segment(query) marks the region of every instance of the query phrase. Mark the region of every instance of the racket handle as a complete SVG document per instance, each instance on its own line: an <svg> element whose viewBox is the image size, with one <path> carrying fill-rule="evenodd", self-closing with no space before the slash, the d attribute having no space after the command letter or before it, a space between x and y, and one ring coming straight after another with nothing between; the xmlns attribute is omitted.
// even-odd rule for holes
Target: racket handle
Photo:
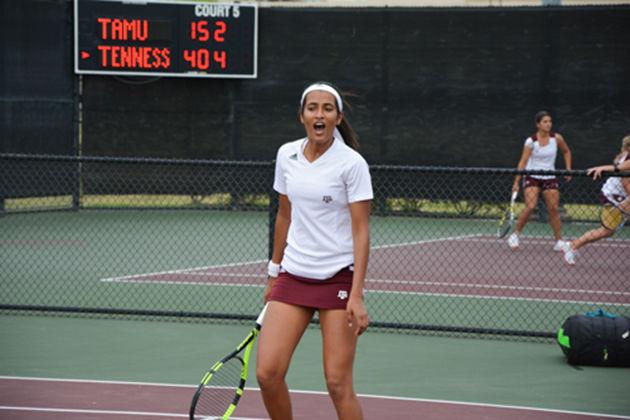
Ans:
<svg viewBox="0 0 630 420"><path fill-rule="evenodd" d="M514 191L515 192L512 192L511 200L513 203L516 199L518 195L518 191Z"/></svg>
<svg viewBox="0 0 630 420"><path fill-rule="evenodd" d="M259 327L262 326L263 321L268 305L268 303L266 303L259 315L256 321L256 325Z"/></svg>

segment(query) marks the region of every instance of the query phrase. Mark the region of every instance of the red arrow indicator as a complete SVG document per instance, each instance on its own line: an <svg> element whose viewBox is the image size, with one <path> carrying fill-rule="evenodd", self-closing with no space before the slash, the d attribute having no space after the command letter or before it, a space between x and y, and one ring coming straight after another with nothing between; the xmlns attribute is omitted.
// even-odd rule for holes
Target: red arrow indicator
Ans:
<svg viewBox="0 0 630 420"><path fill-rule="evenodd" d="M90 57L90 54L86 51L81 51L81 57L82 59L86 59Z"/></svg>

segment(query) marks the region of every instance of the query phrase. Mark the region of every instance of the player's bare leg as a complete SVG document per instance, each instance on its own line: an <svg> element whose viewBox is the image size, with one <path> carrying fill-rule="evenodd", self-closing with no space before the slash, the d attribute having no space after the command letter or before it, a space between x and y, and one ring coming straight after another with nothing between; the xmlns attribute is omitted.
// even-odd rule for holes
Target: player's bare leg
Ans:
<svg viewBox="0 0 630 420"><path fill-rule="evenodd" d="M581 236L577 239L571 242L571 250L575 251L584 246L590 243L594 242L613 236L614 231L601 226L599 228L588 231Z"/></svg>
<svg viewBox="0 0 630 420"><path fill-rule="evenodd" d="M353 387L353 365L358 338L355 333L355 328L348 326L347 314L345 310L320 310L320 322L323 340L323 353L325 377L328 391L336 410L339 420L363 420L363 415L361 407Z"/></svg>
<svg viewBox="0 0 630 420"><path fill-rule="evenodd" d="M271 301L267 310L258 345L256 374L265 406L272 420L292 420L292 409L289 392L285 379L292 356L298 343L309 323L314 311L310 309L275 301Z"/></svg>
<svg viewBox="0 0 630 420"><path fill-rule="evenodd" d="M515 233L520 234L524 228L530 216L536 207L540 191L540 189L536 187L530 187L525 189L523 194L524 196L525 207L520 213L517 219L515 227Z"/></svg>
<svg viewBox="0 0 630 420"><path fill-rule="evenodd" d="M559 191L555 189L548 190L544 190L542 194L545 201L546 206L548 210L549 220L556 242L562 238L561 231L561 218L559 210Z"/></svg>

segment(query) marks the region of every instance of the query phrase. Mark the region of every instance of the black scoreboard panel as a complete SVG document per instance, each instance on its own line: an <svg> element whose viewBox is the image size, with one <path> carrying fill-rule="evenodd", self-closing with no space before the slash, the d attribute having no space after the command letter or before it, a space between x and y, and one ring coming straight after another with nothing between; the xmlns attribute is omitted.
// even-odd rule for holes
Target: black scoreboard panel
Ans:
<svg viewBox="0 0 630 420"><path fill-rule="evenodd" d="M81 74L98 74L152 76L256 78L257 74L257 6L252 4L237 4L217 3L117 0L75 0L74 6L75 48L75 72Z"/></svg>

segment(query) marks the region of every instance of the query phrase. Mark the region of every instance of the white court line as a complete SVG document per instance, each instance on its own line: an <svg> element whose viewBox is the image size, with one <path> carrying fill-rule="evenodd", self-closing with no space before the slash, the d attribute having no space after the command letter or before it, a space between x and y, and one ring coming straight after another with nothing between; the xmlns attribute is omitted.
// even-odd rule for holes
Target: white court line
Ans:
<svg viewBox="0 0 630 420"><path fill-rule="evenodd" d="M381 245L370 247L371 250L385 249L390 248L410 246L418 245L429 244L437 242L445 242L459 240L465 240L471 238L479 238L483 236L482 234L471 234L469 235L464 235L448 237L431 239L400 243Z"/></svg>
<svg viewBox="0 0 630 420"><path fill-rule="evenodd" d="M198 286L215 287L219 286L226 287L255 288L262 288L266 287L266 279L264 284L249 284L245 283L241 284L237 283L227 283L223 282L219 283L214 282L192 281L174 281L170 280L166 281L154 280L132 279L124 279L122 280L107 280L107 282L121 284L130 284L143 285L147 284L158 285L172 285L179 286L183 285L190 286ZM259 279L264 277L258 276Z"/></svg>
<svg viewBox="0 0 630 420"><path fill-rule="evenodd" d="M149 412L128 411L112 410L79 409L61 408L31 407L27 406L0 406L0 410L11 411L47 412L52 413L64 413L95 414L119 416L121 415L130 416L140 416L163 417L175 417L188 418L189 414Z"/></svg>
<svg viewBox="0 0 630 420"><path fill-rule="evenodd" d="M599 242L588 244L590 249L598 247L605 248L630 248L630 241L618 240L609 240L607 241ZM554 241L550 238L544 239L546 237L524 236L519 236L521 242L526 244L541 245L553 245ZM508 243L504 238L480 237L475 238L471 237L461 238L462 241L471 242L498 243Z"/></svg>
<svg viewBox="0 0 630 420"><path fill-rule="evenodd" d="M99 281L109 282L114 281L125 279L136 278L146 276L154 276L168 274L179 274L188 272L193 271L198 271L218 268L231 267L235 267L259 263L266 263L268 260L256 260L245 262L233 263L218 265L197 267L163 271L144 273L115 277L100 279Z"/></svg>
<svg viewBox="0 0 630 420"><path fill-rule="evenodd" d="M132 284L151 284L244 287L261 288L265 285L257 284L211 283L198 281L163 281L142 279L146 277L169 274L176 274L188 277L233 277L258 279L262 276L257 274L219 273L198 272L204 270L231 267L235 267L265 262L266 259L245 262L175 270L100 279L101 282ZM495 290L539 292L553 292L575 294L589 294L607 296L630 296L630 292L601 290L537 287L466 283L427 282L423 281L366 278L366 285L373 283L407 285L433 286ZM477 295L395 291L372 290L366 287L366 292L375 293L432 296L466 297L511 300L600 304L607 304L621 306L626 306L630 304L622 303L596 302L581 300L567 300ZM429 244L438 242L457 241L496 243L502 243L504 239L486 237L481 234L471 234L409 242L381 245L370 248L374 250ZM554 242L546 236L525 236L522 238L526 244L549 244ZM606 242L591 244L592 246L625 248L627 241L609 238Z"/></svg>
<svg viewBox="0 0 630 420"><path fill-rule="evenodd" d="M366 290L365 294L386 294L431 297L456 298L467 299L478 299L487 300L536 302L571 304L607 305L618 307L630 307L630 303L598 301L582 300L558 299L522 297L510 296L495 296L468 294L415 292L397 291Z"/></svg>
<svg viewBox="0 0 630 420"><path fill-rule="evenodd" d="M387 294L417 296L427 296L457 298L468 299L466 298L497 300L510 301L526 301L539 302L562 303L572 303L587 304L608 305L620 307L630 306L630 303L582 300L561 299L533 298L509 296L495 296L468 294L446 293L413 292L407 291L379 290L365 288L365 293L372 295ZM130 280L112 280L111 282L126 284L153 284L160 285L164 284L173 285L188 285L212 287L216 286L250 288L264 288L267 284L246 284L224 283L213 283L193 281L170 281L148 280ZM618 292L608 292L609 295L614 295ZM420 283L410 282L410 284L422 284ZM541 290L532 287L531 290ZM372 281L367 278L366 283ZM443 285L450 285L448 282ZM604 294L607 292L600 292L599 293ZM564 289L556 289L561 291ZM492 287L491 285L486 287Z"/></svg>
<svg viewBox="0 0 630 420"><path fill-rule="evenodd" d="M189 414L173 413L145 412L132 411L114 410L79 409L50 408L42 407L18 406L0 406L0 410L11 411L47 412L52 413L68 413L91 414L110 415L139 416L166 417L189 418ZM265 418L254 418L234 417L230 417L230 419L237 420L268 420ZM208 417L207 420L219 419L219 417Z"/></svg>
<svg viewBox="0 0 630 420"><path fill-rule="evenodd" d="M204 266L162 271L142 273L122 276L99 279L102 282L134 283L121 280L138 279L144 277L172 274L211 276L215 274L203 273L192 273L205 270L209 270L228 267L237 267L255 264L266 263L268 260L254 260L234 263ZM464 241L500 243L505 239L493 238L479 233L477 234L463 235L415 241L373 246L370 250L376 250L419 245L461 240ZM590 248L597 247L618 247L625 248L628 241L617 239L607 239L606 241L590 244ZM522 238L525 243L545 244L554 243L548 236L523 236ZM232 274L222 274L222 276L255 277L260 277L255 274L244 275ZM189 283L180 282L179 284L198 284L193 282ZM152 283L149 281L141 281L145 283ZM154 282L162 284L167 282Z"/></svg>
<svg viewBox="0 0 630 420"><path fill-rule="evenodd" d="M255 260L242 262L189 268L187 268L154 272L142 273L123 276L98 279L102 282L123 282L120 280L135 279L145 277L155 276L169 274L183 274L187 275L194 271L198 271L229 267L236 267L261 263L267 263L267 260ZM454 237L439 238L419 241L393 244L383 245L371 247L372 250L383 249L397 247L411 246L421 244L426 244L436 242L457 240L479 236L479 234L472 235L465 235ZM260 277L264 277L264 273L262 273ZM201 273L203 276L205 273Z"/></svg>
<svg viewBox="0 0 630 420"><path fill-rule="evenodd" d="M590 246L600 246L607 242L611 242L626 243L626 244L630 243L630 239L623 239L612 237L614 238L609 238L590 244ZM544 235L527 235L525 234L520 237L527 239L527 238L548 240L550 243L554 243L555 241L552 236ZM493 236L491 235L484 235L487 236ZM499 237L495 239L500 239Z"/></svg>
<svg viewBox="0 0 630 420"><path fill-rule="evenodd" d="M471 402L451 400L415 398L369 394L357 394L360 398L379 399L387 399L412 402L423 402L440 404L495 408L532 411L587 416L596 416L614 419L630 419L630 416L605 414L601 413L584 412L523 406ZM123 381L90 380L76 379L63 379L32 377L0 376L0 380L51 381L102 384L147 386L164 387L177 387L196 388L196 385L169 384ZM328 392L301 390L295 390L291 389L290 393L297 394L316 395L327 396ZM247 387L244 389L259 392L261 388ZM248 419L251 420L262 420L260 419ZM246 419L240 418L240 420L248 420ZM174 416L182 416L177 414Z"/></svg>
<svg viewBox="0 0 630 420"><path fill-rule="evenodd" d="M533 292L554 292L574 294L589 294L611 296L630 296L630 292L601 290L537 287L503 285L472 283L456 283L424 281L379 279L367 278L365 282L367 286L373 283L416 286L430 286L464 288L495 290L522 291ZM265 284L243 284L220 282L222 283L195 281L178 281L144 280L140 278L132 278L128 279L108 279L100 281L107 282L133 284L151 284L184 285L220 286L229 287L245 287L262 288L266 286ZM261 275L242 275L231 273L209 273L205 274L197 273L180 273L181 275L194 277L198 276L207 277L249 277L260 279ZM404 293L404 291L389 291L377 290L366 287L365 290L374 293L388 292L397 293ZM410 294L414 294L431 295L423 292L406 292Z"/></svg>
<svg viewBox="0 0 630 420"><path fill-rule="evenodd" d="M574 293L585 294L583 293L617 296L615 295L630 296L630 292L599 290L560 288L540 287L483 284L475 283L459 283L437 282L433 282L406 280L376 279L367 278L365 283L401 284L406 285L439 286L443 286L463 288L472 288L498 290L523 291L550 292Z"/></svg>

